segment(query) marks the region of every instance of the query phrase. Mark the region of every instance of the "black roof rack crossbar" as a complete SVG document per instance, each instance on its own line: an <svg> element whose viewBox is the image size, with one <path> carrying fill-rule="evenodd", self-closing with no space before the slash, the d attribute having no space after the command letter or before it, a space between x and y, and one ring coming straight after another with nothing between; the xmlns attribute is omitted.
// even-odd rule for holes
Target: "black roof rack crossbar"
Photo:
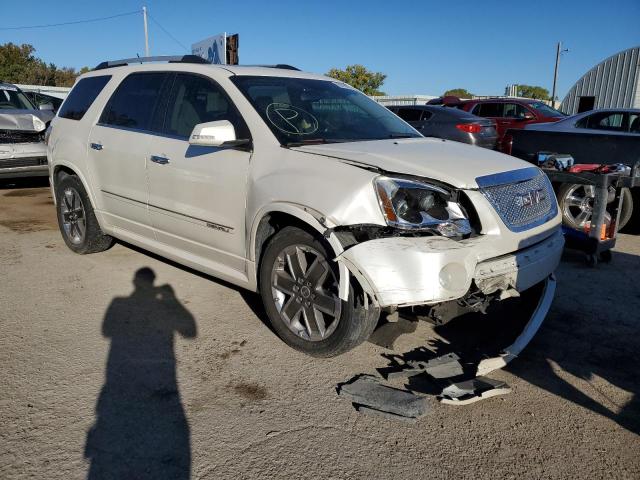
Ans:
<svg viewBox="0 0 640 480"><path fill-rule="evenodd" d="M241 66L245 66L249 67L254 66L254 67L273 68L291 70L300 71L300 69L291 65L287 64L273 64L271 65L239 65Z"/></svg>
<svg viewBox="0 0 640 480"><path fill-rule="evenodd" d="M180 63L205 64L211 63L205 59L196 55L182 55L180 56L163 56L141 57L102 62L95 67L94 70L99 70L132 64L141 63L159 62Z"/></svg>

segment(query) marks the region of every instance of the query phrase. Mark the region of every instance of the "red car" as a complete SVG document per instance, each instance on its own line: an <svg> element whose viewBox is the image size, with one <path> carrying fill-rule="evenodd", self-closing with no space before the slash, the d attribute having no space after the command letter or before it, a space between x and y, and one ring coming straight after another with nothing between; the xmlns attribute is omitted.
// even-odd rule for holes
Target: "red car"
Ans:
<svg viewBox="0 0 640 480"><path fill-rule="evenodd" d="M538 123L555 122L567 116L559 111L538 100L517 98L489 98L485 99L463 100L453 106L469 112L477 116L488 118L494 120L496 124L498 139L498 145L500 149L505 132L509 129L522 129L526 125L534 123Z"/></svg>

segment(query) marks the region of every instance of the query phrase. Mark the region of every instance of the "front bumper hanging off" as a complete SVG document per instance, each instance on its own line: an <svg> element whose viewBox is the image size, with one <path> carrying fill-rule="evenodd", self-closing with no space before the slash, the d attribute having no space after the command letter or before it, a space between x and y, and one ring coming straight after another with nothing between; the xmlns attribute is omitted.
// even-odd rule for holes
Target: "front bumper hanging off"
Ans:
<svg viewBox="0 0 640 480"><path fill-rule="evenodd" d="M543 281L553 273L559 263L564 244L562 233L558 230L534 245L506 254L496 251L495 240L488 235L457 241L441 237L393 237L370 240L351 247L336 258L337 262L342 262L357 279L363 288L380 307L397 307L434 304L460 298L467 294L473 282L480 291L487 294L502 290L514 289L521 292Z"/></svg>

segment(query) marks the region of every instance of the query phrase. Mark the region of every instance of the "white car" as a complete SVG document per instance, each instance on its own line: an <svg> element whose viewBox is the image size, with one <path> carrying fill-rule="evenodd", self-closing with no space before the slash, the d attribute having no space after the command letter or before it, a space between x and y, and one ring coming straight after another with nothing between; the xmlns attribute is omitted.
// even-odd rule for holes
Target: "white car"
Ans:
<svg viewBox="0 0 640 480"><path fill-rule="evenodd" d="M288 345L314 356L335 356L363 342L373 332L381 313L415 305L441 307L454 301L461 309L513 296L537 284L545 285L539 307L514 349L503 353L504 362L520 350L536 330L549 307L554 291L553 275L563 247L557 203L550 182L540 169L510 156L454 142L426 138L381 105L342 82L289 68L209 65L189 55L164 63L135 60L104 63L80 78L54 118L48 140L50 175L62 235L69 248L78 253L95 253L111 247L114 237L250 290L259 292L274 330Z"/></svg>
<svg viewBox="0 0 640 480"><path fill-rule="evenodd" d="M11 84L0 82L0 179L31 176L47 176L48 172L46 149L44 142L44 133L47 125L53 117L52 106L44 106L38 110L17 86Z"/></svg>

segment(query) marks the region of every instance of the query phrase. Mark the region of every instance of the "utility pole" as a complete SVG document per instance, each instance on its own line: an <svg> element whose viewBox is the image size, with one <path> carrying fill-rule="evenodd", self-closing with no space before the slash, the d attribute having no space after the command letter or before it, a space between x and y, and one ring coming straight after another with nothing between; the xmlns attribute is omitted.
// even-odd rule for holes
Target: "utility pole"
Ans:
<svg viewBox="0 0 640 480"><path fill-rule="evenodd" d="M145 46L145 57L149 57L150 56L149 47L148 30L147 15L147 10L146 6L143 6L143 16L144 24ZM554 89L555 91L555 86Z"/></svg>
<svg viewBox="0 0 640 480"><path fill-rule="evenodd" d="M558 41L557 47L555 63L553 83L552 94L552 107L555 108L556 100L555 102L556 96L556 89L560 57L563 52L568 52L568 49L562 50L562 43Z"/></svg>

